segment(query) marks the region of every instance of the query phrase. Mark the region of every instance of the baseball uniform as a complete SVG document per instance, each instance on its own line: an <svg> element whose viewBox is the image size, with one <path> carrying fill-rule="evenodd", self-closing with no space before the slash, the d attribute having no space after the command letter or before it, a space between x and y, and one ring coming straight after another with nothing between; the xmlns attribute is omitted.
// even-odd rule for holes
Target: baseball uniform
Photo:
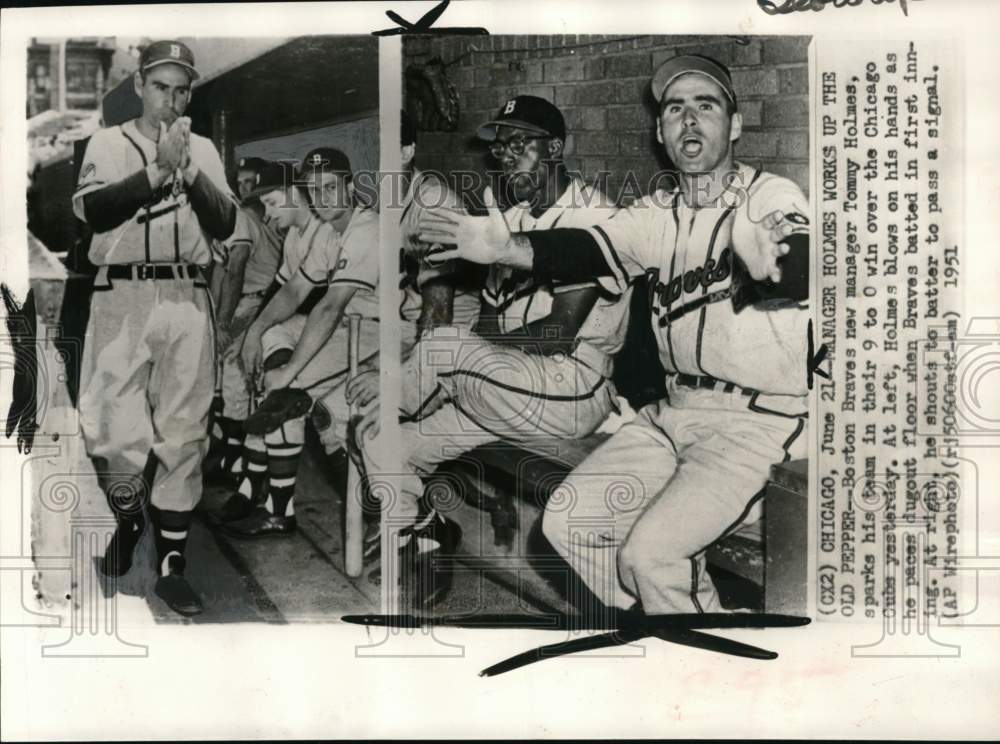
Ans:
<svg viewBox="0 0 1000 744"><path fill-rule="evenodd" d="M420 340L413 355L419 365L419 385L403 387L404 422L402 432L406 474L401 485L400 516L414 514L422 489L419 476L430 474L437 465L461 452L503 438L515 440L543 436L574 438L590 435L607 417L615 406L616 394L610 379L614 354L622 347L627 326L630 288L624 284L599 297L577 333L577 345L573 353L532 354L510 346L494 344L463 328L439 327ZM572 284L540 283L529 273L493 265L481 296L495 311L501 331L511 332L550 313L553 294L594 285L594 281ZM505 215L512 229L546 230L556 226L582 226L608 220L616 210L602 193L574 179L557 201L537 218L517 206Z"/></svg>
<svg viewBox="0 0 1000 744"><path fill-rule="evenodd" d="M82 364L80 410L83 437L101 485L114 505L119 488L139 477L151 452L159 463L150 499L155 523L168 532L183 534L201 494L201 463L207 448L208 415L214 388L214 336L209 292L199 269L211 261L211 241L189 197L193 189L175 172L136 213L116 226L94 234L88 257L98 267ZM74 213L86 220L84 197L135 175L157 159L157 146L131 122L97 131L88 145L73 198ZM220 159L210 140L191 133L190 156L200 171L196 179L208 178L214 189L236 209Z"/></svg>
<svg viewBox="0 0 1000 744"><path fill-rule="evenodd" d="M739 197L730 192L718 207L689 207L679 192L659 192L618 213L611 221L587 229L593 242L590 255L602 265L599 281L612 290L645 272L649 283L649 312L663 368L667 374L667 399L648 405L574 470L548 505L543 522L544 534L603 602L626 609L638 600L647 613L718 611L718 596L705 568L705 548L745 522L758 518L762 493L771 465L805 453L808 310L800 303L778 309L749 306L736 313L731 298L735 246L755 241L755 225L774 210L805 217L809 204L797 186L786 179L737 164L737 184L747 186ZM545 250L536 245L536 267L547 273Z"/></svg>
<svg viewBox="0 0 1000 744"><path fill-rule="evenodd" d="M282 257L282 241L278 234L249 208L243 208L238 213L233 235L220 245L218 270L225 271L230 252L240 247L249 251L244 268L241 295L230 322L233 346L240 349L246 330L258 314L265 296L276 276ZM242 422L249 413L250 399L250 386L238 359L224 357L219 360L223 411L222 416L216 420L213 433L223 442L224 466L234 473L241 472L243 465L239 453L243 442Z"/></svg>

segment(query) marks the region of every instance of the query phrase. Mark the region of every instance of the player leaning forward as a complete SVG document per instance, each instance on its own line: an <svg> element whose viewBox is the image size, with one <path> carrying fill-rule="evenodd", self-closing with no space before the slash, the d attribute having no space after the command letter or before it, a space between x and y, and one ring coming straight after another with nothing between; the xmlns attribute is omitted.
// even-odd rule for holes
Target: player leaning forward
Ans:
<svg viewBox="0 0 1000 744"><path fill-rule="evenodd" d="M225 525L230 535L251 538L290 534L297 529L293 498L305 432L306 417L309 413L328 455L345 444L350 413L344 390L349 372L347 315L361 315L358 343L361 364L374 360L379 347L378 262L378 212L367 206L355 206L353 175L347 155L333 148L316 148L305 157L298 176L309 192L311 209L336 239L313 244L294 277L276 294L248 330L241 351L244 369L255 378L262 369L266 399L246 421L247 434L263 434L267 455L267 495L264 503L244 518ZM309 286L325 288L325 293L308 315L295 314Z"/></svg>
<svg viewBox="0 0 1000 744"><path fill-rule="evenodd" d="M83 361L80 404L81 426L87 450L119 525L101 567L108 575L122 575L129 570L135 545L144 528L144 493L148 487L159 573L154 591L182 615L200 613L203 604L183 576L185 544L192 511L201 495L201 464L207 449L207 424L214 386L214 346L209 293L199 269L211 261L211 239L225 240L233 231L238 207L227 185L223 165L211 141L190 132L190 121L182 116L191 96L191 83L197 76L191 51L178 41L158 41L145 48L134 83L143 107L142 117L96 132L87 147L73 204L75 213L95 230L88 257L98 266ZM144 484L143 473L149 457L157 470L152 484Z"/></svg>
<svg viewBox="0 0 1000 744"><path fill-rule="evenodd" d="M807 373L807 281L782 273L777 260L788 253L787 235L806 231L807 199L791 181L734 162L732 151L742 125L728 69L711 59L689 54L668 60L653 76L652 89L660 110L656 135L680 173L680 188L650 195L599 227L512 233L496 211L483 219L440 214L441 222L425 221L424 238L458 245L448 254L481 262L499 262L533 271L538 277L572 281L596 276L610 287L620 287L644 272L651 278L651 319L667 381L667 399L648 405L572 472L565 483L573 503L545 511L544 534L604 603L626 609L637 605L649 613L717 611L719 599L705 568L705 548L728 531L753 518L771 465L805 453ZM748 270L748 286L786 299L737 309L734 274Z"/></svg>

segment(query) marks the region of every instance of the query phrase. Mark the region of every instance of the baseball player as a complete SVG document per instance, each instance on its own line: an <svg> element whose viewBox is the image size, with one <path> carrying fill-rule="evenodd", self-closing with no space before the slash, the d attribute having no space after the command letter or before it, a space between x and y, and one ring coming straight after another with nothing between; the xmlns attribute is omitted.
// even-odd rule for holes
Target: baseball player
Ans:
<svg viewBox="0 0 1000 744"><path fill-rule="evenodd" d="M241 202L245 202L250 195L256 188L259 182L259 177L261 172L267 164L267 161L257 157L245 157L240 159L237 165L236 187L238 196Z"/></svg>
<svg viewBox="0 0 1000 744"><path fill-rule="evenodd" d="M256 200L265 207L265 215L278 230L285 232L281 262L271 283L260 298L249 298L246 302L247 314L224 355L222 380L228 460L237 479L237 487L220 509L210 515L211 522L224 523L248 517L255 508L264 504L267 496L269 451L261 434L245 434L245 421L251 413L253 380L239 355L249 326L264 312L281 315L289 309L303 321L327 290L317 274L313 282L299 271L307 255L315 251L317 260L337 251L339 237L332 227L324 223L313 213L306 192L290 181L290 175L281 164L271 163L262 169L254 189L250 191L248 201ZM234 449L242 444L241 454L233 461ZM283 461L279 459L274 462L275 468Z"/></svg>
<svg viewBox="0 0 1000 744"><path fill-rule="evenodd" d="M234 343L242 344L242 334L280 285L275 279L282 259L282 239L265 219L265 210L258 197L261 189L261 171L254 174L252 189L246 189L246 182L242 182L244 194L233 235L219 246L212 274L213 295L216 305L216 327L217 349L221 367L220 390L222 405L214 418L213 431L213 446L218 442L222 474L232 476L242 472L243 422L247 414L248 394L246 377L233 357L226 363L226 353ZM260 162L264 173L272 178L283 175L280 167ZM227 397L230 403L227 410L225 403ZM241 165L240 174L246 172Z"/></svg>
<svg viewBox="0 0 1000 744"><path fill-rule="evenodd" d="M592 279L556 283L529 271L516 271L502 265L492 265L481 295L481 312L475 333L452 327L436 328L421 339L414 353L419 386L403 386L404 423L401 428L406 476L402 479L399 515L412 515L414 543L430 551L453 540L450 523L428 506L418 507L422 489L420 478L457 453L503 438L518 441L534 437L577 438L593 433L616 406L616 393L610 380L614 355L623 345L627 325L630 289L624 285L610 293ZM557 226L586 226L607 221L616 211L606 196L567 173L563 159L566 128L560 109L542 98L520 95L507 101L494 119L482 125L477 132L501 167L503 191L514 204L503 217L514 229L544 231ZM437 587L417 602L432 603L442 592ZM421 235L424 242L448 244L454 240ZM574 261L575 246L564 245L567 261Z"/></svg>
<svg viewBox="0 0 1000 744"><path fill-rule="evenodd" d="M401 113L401 160L403 167L402 187L405 194L401 204L400 222L403 245L400 250L400 286L403 298L399 308L402 325L401 354L404 367L401 385L415 385L416 367L411 360L413 349L420 335L438 326L473 327L479 316L481 278L477 267L457 261L434 262L431 253L436 247L421 242L418 237L420 217L426 208L444 206L462 210L461 201L440 175L424 172L416 167L417 129L404 109ZM363 458L365 471L374 474L380 469L373 459L373 440L377 430L379 381L376 368L362 371L347 383L346 398L348 403L364 413L363 422L355 431L357 450ZM374 561L381 552L380 531L370 528L365 537L365 561ZM372 569L371 578L376 582L381 578L378 569ZM377 521L368 526L378 528Z"/></svg>
<svg viewBox="0 0 1000 744"><path fill-rule="evenodd" d="M593 276L612 289L645 272L650 282L650 317L667 379L667 399L650 404L574 470L564 483L567 499L552 499L543 518L543 533L605 604L626 609L637 605L648 613L713 611L719 608L718 596L705 569L705 548L755 515L771 465L805 453L807 354L807 280L782 271L790 235L807 231L808 203L799 188L788 180L733 161L733 143L740 137L742 122L728 69L716 61L692 54L669 59L656 71L650 86L659 106L657 138L680 173L679 188L650 195L603 224L583 229L512 232L496 212L481 219L443 213L426 220L425 239L456 243L457 248L441 255L531 268L537 275L570 281ZM747 284L784 296L784 301L752 304L737 310Z"/></svg>
<svg viewBox="0 0 1000 744"><path fill-rule="evenodd" d="M400 317L403 324L401 359L408 360L419 336L435 327L450 325L471 329L479 317L481 279L473 266L457 261L434 262L431 255L435 247L421 242L418 237L419 221L426 208L445 206L462 210L461 201L439 174L423 172L416 167L417 129L406 112L401 110L401 159L403 167L402 189L405 194L402 201L400 221L403 245L400 251L400 285L403 297L400 306ZM348 403L367 408L378 396L378 370L367 370L350 380L346 391ZM405 373L402 377L402 384L413 384L413 376Z"/></svg>
<svg viewBox="0 0 1000 744"><path fill-rule="evenodd" d="M178 41L157 41L143 51L133 85L143 104L141 117L97 132L88 144L73 201L74 212L95 230L88 257L98 266L83 361L79 409L85 445L119 525L100 567L105 574L121 576L130 568L133 550L144 528L143 501L148 487L159 574L154 591L176 612L187 615L200 613L204 605L184 577L184 553L191 513L201 494L201 464L207 449L208 417L214 386L214 340L209 292L200 270L211 262L211 240L226 240L233 231L238 210L219 157L210 140L190 132L190 121L183 117L197 75L192 51ZM147 461L156 466L152 484L144 483Z"/></svg>
<svg viewBox="0 0 1000 744"><path fill-rule="evenodd" d="M265 503L245 518L226 524L227 531L240 538L290 534L296 530L293 497L307 414L312 410L312 419L328 453L344 445L349 411L343 392L348 372L348 327L341 321L348 313L362 316L359 344L361 362L374 357L379 347L378 312L378 214L368 207L353 207L354 186L349 160L343 152L332 148L318 148L305 156L298 176L307 186L313 211L332 230L337 239L313 247L288 285L325 287L325 294L306 318L294 315L295 302L281 291L249 328L241 353L245 369L257 372L263 365L266 399L245 423L248 433L263 433L267 454L267 494Z"/></svg>

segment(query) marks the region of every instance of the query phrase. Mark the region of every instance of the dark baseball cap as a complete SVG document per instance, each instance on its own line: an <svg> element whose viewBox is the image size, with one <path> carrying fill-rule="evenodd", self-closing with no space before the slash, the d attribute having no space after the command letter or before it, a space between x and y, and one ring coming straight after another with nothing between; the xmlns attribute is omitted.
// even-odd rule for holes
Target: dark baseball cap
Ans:
<svg viewBox="0 0 1000 744"><path fill-rule="evenodd" d="M348 156L341 150L329 147L320 147L309 151L303 159L298 171L298 177L302 179L317 171L344 174L350 176L352 172Z"/></svg>
<svg viewBox="0 0 1000 744"><path fill-rule="evenodd" d="M242 157L238 162L237 167L241 170L251 170L260 173L268 163L266 160L258 157Z"/></svg>
<svg viewBox="0 0 1000 744"><path fill-rule="evenodd" d="M405 110L401 110L401 146L405 147L409 145L416 144L417 140L417 131L412 119Z"/></svg>
<svg viewBox="0 0 1000 744"><path fill-rule="evenodd" d="M179 41L171 40L160 40L152 43L145 48L140 55L139 66L141 71L145 71L159 65L170 63L185 67L190 74L192 80L197 79L198 75L195 65L194 55L188 46Z"/></svg>
<svg viewBox="0 0 1000 744"><path fill-rule="evenodd" d="M247 200L259 197L270 192L284 189L294 184L294 176L289 165L278 162L263 161L263 167L257 172L253 189L246 198Z"/></svg>
<svg viewBox="0 0 1000 744"><path fill-rule="evenodd" d="M528 95L520 95L506 101L495 118L481 125L477 131L477 137L488 142L495 141L498 127L502 125L524 129L542 136L553 136L565 140L566 132L565 120L559 109L552 103L542 98Z"/></svg>
<svg viewBox="0 0 1000 744"><path fill-rule="evenodd" d="M726 66L707 56L692 54L676 56L667 60L656 70L651 81L651 89L657 103L661 102L662 97L668 87L674 80L682 75L692 73L699 74L709 78L721 87L734 105L737 101L735 91L732 84L731 74Z"/></svg>

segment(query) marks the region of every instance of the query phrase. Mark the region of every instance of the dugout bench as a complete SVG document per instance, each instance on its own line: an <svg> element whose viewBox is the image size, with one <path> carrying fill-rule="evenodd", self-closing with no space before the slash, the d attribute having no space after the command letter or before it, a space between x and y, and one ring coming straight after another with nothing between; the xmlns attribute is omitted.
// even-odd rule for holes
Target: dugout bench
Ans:
<svg viewBox="0 0 1000 744"><path fill-rule="evenodd" d="M478 572L516 592L523 603L545 611L574 612L574 603L567 598L586 591L565 562L553 550L541 531L541 516L550 495L567 474L610 435L598 433L579 440L540 439L519 444L503 441L484 445L443 464L426 481L428 497L462 527L463 539L457 556L458 570ZM806 613L808 466L806 459L775 464L765 490L763 518L712 544L708 550L709 569L725 608L747 607L761 611L800 614ZM648 326L644 277L633 290L631 322L624 347L616 359L614 384L634 409L664 396L663 377L653 334Z"/></svg>

